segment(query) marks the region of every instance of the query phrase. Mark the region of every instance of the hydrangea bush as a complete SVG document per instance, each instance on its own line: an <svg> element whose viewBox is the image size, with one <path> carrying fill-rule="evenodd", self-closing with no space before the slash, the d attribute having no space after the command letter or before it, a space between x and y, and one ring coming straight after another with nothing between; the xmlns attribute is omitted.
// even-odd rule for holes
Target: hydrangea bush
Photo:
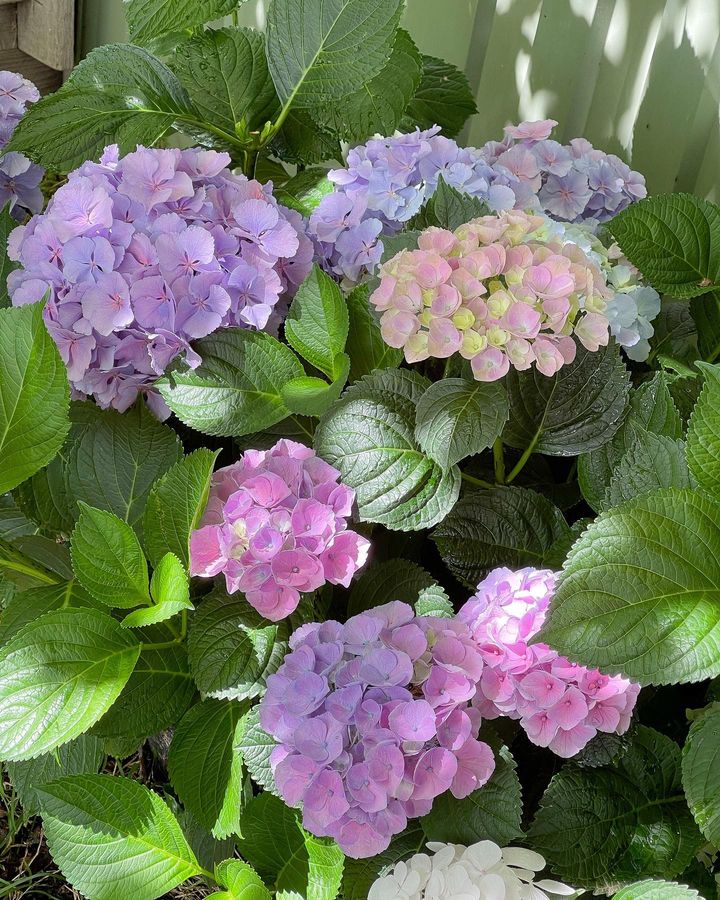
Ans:
<svg viewBox="0 0 720 900"><path fill-rule="evenodd" d="M270 0L263 32L216 22L238 4L184 0L168 19L162 3L128 0L129 42L94 49L57 93L42 98L20 75L0 73L2 265L0 279L0 745L8 830L0 857L8 889L111 900L207 895L222 900L420 900L540 900L589 895L716 900L720 830L720 365L720 207L687 194L647 196L643 175L584 139L555 140L555 120L519 123L477 149L456 139L476 105L462 72L421 52L399 24L403 0ZM45 845L12 870L25 835L41 835Z"/></svg>

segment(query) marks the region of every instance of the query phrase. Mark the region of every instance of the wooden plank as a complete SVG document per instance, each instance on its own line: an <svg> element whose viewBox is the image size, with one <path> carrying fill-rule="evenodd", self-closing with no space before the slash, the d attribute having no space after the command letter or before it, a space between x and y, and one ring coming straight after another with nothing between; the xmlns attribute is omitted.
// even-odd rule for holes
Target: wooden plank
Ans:
<svg viewBox="0 0 720 900"><path fill-rule="evenodd" d="M74 61L74 19L75 5L74 0L21 0L17 8L18 34L18 48L54 70L66 70L71 69Z"/></svg>
<svg viewBox="0 0 720 900"><path fill-rule="evenodd" d="M37 60L17 49L0 51L0 69L18 72L33 82L38 88L42 94L50 93L58 89L62 83L62 72L50 68Z"/></svg>
<svg viewBox="0 0 720 900"><path fill-rule="evenodd" d="M0 6L0 51L17 48L17 16L15 4L11 6Z"/></svg>

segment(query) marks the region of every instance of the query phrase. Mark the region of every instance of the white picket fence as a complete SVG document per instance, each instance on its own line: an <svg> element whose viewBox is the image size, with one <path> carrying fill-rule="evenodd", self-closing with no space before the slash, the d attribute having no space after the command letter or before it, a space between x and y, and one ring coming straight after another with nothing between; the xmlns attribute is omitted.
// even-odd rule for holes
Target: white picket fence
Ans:
<svg viewBox="0 0 720 900"><path fill-rule="evenodd" d="M646 175L651 192L686 190L720 201L720 0L408 0L404 23L423 52L446 58L465 70L476 95L479 112L468 124L464 138L470 145L501 136L503 124L513 121L551 117L560 121L556 134L562 141L582 135L601 148L617 153ZM124 37L122 0L83 0L81 41L84 49ZM241 7L242 24L263 27L267 0L250 0Z"/></svg>

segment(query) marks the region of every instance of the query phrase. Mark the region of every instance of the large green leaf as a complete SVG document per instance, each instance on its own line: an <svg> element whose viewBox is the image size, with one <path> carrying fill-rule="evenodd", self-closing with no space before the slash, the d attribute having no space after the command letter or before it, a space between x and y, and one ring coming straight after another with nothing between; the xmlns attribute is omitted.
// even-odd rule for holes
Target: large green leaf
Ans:
<svg viewBox="0 0 720 900"><path fill-rule="evenodd" d="M687 437L687 458L690 471L699 485L716 496L720 496L720 366L714 366L703 363L698 363L705 377L705 383L689 423Z"/></svg>
<svg viewBox="0 0 720 900"><path fill-rule="evenodd" d="M5 643L27 625L46 613L55 610L73 608L92 608L107 611L102 604L90 597L87 593L74 579L56 584L30 587L18 591L4 607L0 619L0 643Z"/></svg>
<svg viewBox="0 0 720 900"><path fill-rule="evenodd" d="M211 435L242 435L266 428L280 421L289 414L281 398L282 387L287 381L304 374L302 366L291 350L268 334L235 328L217 332L197 342L196 348L203 358L201 366L194 370L176 371L157 382L159 389L171 410L185 423L198 430Z"/></svg>
<svg viewBox="0 0 720 900"><path fill-rule="evenodd" d="M297 109L320 106L329 100L338 99L356 91L381 71L390 55L397 26L403 5L401 0L271 0L267 19L267 52L269 68L278 94L283 103L290 102Z"/></svg>
<svg viewBox="0 0 720 900"><path fill-rule="evenodd" d="M275 196L280 203L299 212L305 217L309 217L319 204L324 196L332 192L334 187L332 182L328 179L326 169L318 167L299 171L296 175L274 190Z"/></svg>
<svg viewBox="0 0 720 900"><path fill-rule="evenodd" d="M339 367L348 334L349 321L346 303L336 282L315 264L311 272L299 288L293 300L284 324L285 337L290 345L305 359L331 379L337 379L341 373Z"/></svg>
<svg viewBox="0 0 720 900"><path fill-rule="evenodd" d="M615 506L638 495L666 487L687 488L692 486L685 456L685 444L681 441L643 430L638 430L632 443L613 472L603 503L603 509Z"/></svg>
<svg viewBox="0 0 720 900"><path fill-rule="evenodd" d="M339 890L342 877L344 856L333 841L312 836L303 830L300 824L297 811L290 809L278 798L267 792L253 798L243 811L241 821L243 838L239 843L240 852L265 880L279 890L296 891L308 900L334 900Z"/></svg>
<svg viewBox="0 0 720 900"><path fill-rule="evenodd" d="M544 855L554 873L576 885L605 892L623 883L646 877L671 878L683 871L701 844L702 838L687 808L680 784L680 749L669 738L649 728L639 727L629 748L615 767L578 768L569 763L554 777L546 791L529 833L530 845Z"/></svg>
<svg viewBox="0 0 720 900"><path fill-rule="evenodd" d="M398 29L392 51L381 71L359 89L333 102L324 103L313 110L313 117L334 133L349 141L357 142L366 140L374 134L392 134L399 126L404 112L419 85L422 73L421 56L409 34L402 29Z"/></svg>
<svg viewBox="0 0 720 900"><path fill-rule="evenodd" d="M496 768L488 783L461 800L456 800L448 791L434 800L431 812L420 820L427 840L461 844L467 846L482 840L491 840L504 847L522 836L522 790L516 771L516 764L508 750L504 746L496 757Z"/></svg>
<svg viewBox="0 0 720 900"><path fill-rule="evenodd" d="M263 730L259 721L259 707L257 704L245 714L237 735L237 748L242 754L244 762L253 780L266 791L273 793L277 793L270 761L271 752L277 744L273 737Z"/></svg>
<svg viewBox="0 0 720 900"><path fill-rule="evenodd" d="M255 871L246 863L237 859L228 859L218 864L215 869L215 876L219 883L227 888L227 892L217 893L210 895L210 899L223 900L271 900L271 895Z"/></svg>
<svg viewBox="0 0 720 900"><path fill-rule="evenodd" d="M206 121L215 123L231 134L235 131L236 123L244 122L248 130L257 130L274 117L279 108L274 86L267 67L263 34L248 28L207 29L197 33L177 49L172 65L190 95L195 106Z"/></svg>
<svg viewBox="0 0 720 900"><path fill-rule="evenodd" d="M127 21L131 40L136 44L144 45L168 33L196 27L220 18L232 12L242 0L125 0Z"/></svg>
<svg viewBox="0 0 720 900"><path fill-rule="evenodd" d="M151 562L156 565L167 552L172 552L187 566L189 562L189 539L192 531L198 527L208 497L212 472L219 451L214 452L206 449L200 449L183 458L153 484L146 504L143 526L145 547Z"/></svg>
<svg viewBox="0 0 720 900"><path fill-rule="evenodd" d="M93 733L119 745L135 741L138 746L146 738L176 724L190 706L196 691L189 668L186 649L183 644L170 642L178 636L164 623L138 631L122 630L127 634L132 634L149 643L167 643L162 647L143 646L140 657L128 682L111 708L93 728Z"/></svg>
<svg viewBox="0 0 720 900"><path fill-rule="evenodd" d="M416 418L416 437L423 450L444 468L451 466L468 456L474 455L491 446L502 430L508 416L508 403L505 388L500 382L485 383L472 381L461 378L447 378L432 384L418 402Z"/></svg>
<svg viewBox="0 0 720 900"><path fill-rule="evenodd" d="M51 752L30 760L5 763L8 775L21 802L25 813L33 815L39 814L40 810L38 791L42 786L63 776L88 773L97 773L105 760L105 753L102 741L91 735L82 735L76 739Z"/></svg>
<svg viewBox="0 0 720 900"><path fill-rule="evenodd" d="M128 608L150 603L147 563L138 539L131 526L113 514L81 503L81 515L71 537L71 549L74 572L79 581L91 596L111 607Z"/></svg>
<svg viewBox="0 0 720 900"><path fill-rule="evenodd" d="M175 730L168 756L168 768L173 786L183 804L204 827L220 836L237 831L237 820L240 810L240 797L242 789L242 756L235 750L236 732L244 711L242 705L234 702L209 699L190 708Z"/></svg>
<svg viewBox="0 0 720 900"><path fill-rule="evenodd" d="M201 127L202 123L185 90L170 69L144 49L130 44L109 44L92 50L74 69L70 79L60 91L43 98L28 110L12 137L12 149L25 153L32 159L53 170L66 171L80 165L84 160L98 158L107 144L118 143L121 153L133 152L138 144L154 145L171 129L176 121L183 121Z"/></svg>
<svg viewBox="0 0 720 900"><path fill-rule="evenodd" d="M16 308L0 309L0 494L12 489L47 464L59 450L69 429L68 411L69 389L65 367L54 343L46 329L42 318L43 306L39 303Z"/></svg>
<svg viewBox="0 0 720 900"><path fill-rule="evenodd" d="M451 64L435 57L423 55L422 60L423 68L421 81L405 113L405 122L412 127L418 126L424 130L437 124L441 126L443 135L454 138L462 129L468 117L477 112L476 104L467 79L464 73Z"/></svg>
<svg viewBox="0 0 720 900"><path fill-rule="evenodd" d="M664 489L637 497L601 515L574 545L563 571L547 619L539 638L578 662L612 672L620 672L644 684L661 684L700 680L720 673L720 505L708 496L693 490Z"/></svg>
<svg viewBox="0 0 720 900"><path fill-rule="evenodd" d="M691 900L698 897L698 892L683 885L673 882L654 880L643 880L627 886L613 895L613 900Z"/></svg>
<svg viewBox="0 0 720 900"><path fill-rule="evenodd" d="M17 263L10 260L7 254L7 250L8 238L11 231L18 226L18 223L11 213L7 204L0 213L0 308L5 308L11 305L7 287L7 277L11 271L18 267Z"/></svg>
<svg viewBox="0 0 720 900"><path fill-rule="evenodd" d="M554 543L568 534L569 528L560 510L545 497L529 489L505 486L491 489L474 491L465 495L432 534L432 538L450 571L468 587L474 588L489 569L499 565L518 567L529 565L541 566Z"/></svg>
<svg viewBox="0 0 720 900"><path fill-rule="evenodd" d="M273 624L264 619L252 608L241 594L231 597L220 589L201 602L191 619L188 638L188 652L191 666L197 685L203 694L222 699L249 699L263 692L266 678L277 666L286 646L287 631L285 623Z"/></svg>
<svg viewBox="0 0 720 900"><path fill-rule="evenodd" d="M697 332L698 348L701 356L708 360L716 360L720 355L720 290L691 299L690 310Z"/></svg>
<svg viewBox="0 0 720 900"><path fill-rule="evenodd" d="M75 775L63 778L46 785L39 792L43 810L43 824L49 848L54 860L69 883L84 895L96 900L154 900L201 871L176 819L163 799L138 782L125 777L106 775Z"/></svg>
<svg viewBox="0 0 720 900"><path fill-rule="evenodd" d="M370 374L377 369L388 368L395 368L400 365L403 355L401 350L389 347L382 338L378 318L373 307L369 303L369 287L365 284L357 287L347 296L347 302L349 317L349 331L347 348L351 361L350 377L354 381L365 375Z"/></svg>
<svg viewBox="0 0 720 900"><path fill-rule="evenodd" d="M175 431L160 423L142 403L122 414L109 410L101 410L89 403L74 404L71 413L76 423L73 429L78 435L69 452L66 473L67 490L75 501L81 500L90 505L113 513L128 523L142 536L142 518L149 493L155 481L176 463L182 456L182 448Z"/></svg>
<svg viewBox="0 0 720 900"><path fill-rule="evenodd" d="M0 651L0 758L7 760L31 759L62 745L86 731L110 708L131 676L140 652L140 643L109 616L93 610L63 609L47 613L21 630Z"/></svg>
<svg viewBox="0 0 720 900"><path fill-rule="evenodd" d="M688 804L698 825L711 843L716 847L720 846L720 705L715 704L692 723L683 752L682 767L682 780Z"/></svg>
<svg viewBox="0 0 720 900"><path fill-rule="evenodd" d="M576 361L562 367L556 375L548 377L534 369L522 372L512 369L506 379L510 404L510 418L502 438L511 446L522 449L532 446L536 452L556 456L574 456L596 449L610 440L620 426L627 405L630 386L629 373L619 354L618 346L614 343L593 353L578 345Z"/></svg>
<svg viewBox="0 0 720 900"><path fill-rule="evenodd" d="M693 297L720 287L720 208L715 204L689 194L669 194L651 197L631 205L612 220L608 227L625 254L657 291L681 298Z"/></svg>
<svg viewBox="0 0 720 900"><path fill-rule="evenodd" d="M415 412L419 397L430 384L425 379L409 371L385 369L367 376L347 390L342 399L321 419L315 434L315 448L318 454L341 471L343 481L356 490L360 520L378 522L394 529L416 530L434 525L446 516L456 501L460 485L459 471L455 467L444 470L421 452L415 438Z"/></svg>

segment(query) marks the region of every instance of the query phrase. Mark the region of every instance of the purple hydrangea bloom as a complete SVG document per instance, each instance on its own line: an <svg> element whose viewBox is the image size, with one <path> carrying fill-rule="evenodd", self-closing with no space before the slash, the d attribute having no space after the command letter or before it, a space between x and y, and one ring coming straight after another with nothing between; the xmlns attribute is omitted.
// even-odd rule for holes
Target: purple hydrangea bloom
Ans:
<svg viewBox="0 0 720 900"><path fill-rule="evenodd" d="M429 813L434 798L448 790L459 800L487 782L495 768L491 747L477 739L481 716L470 705L483 669L482 656L466 625L457 620L416 617L408 603L393 602L353 616L344 625L334 621L304 625L291 636L290 651L277 673L271 676L260 708L261 726L279 741L270 759L279 793L289 805L302 805L304 827L316 835L333 837L347 855L357 858L375 855L386 849L394 835L406 828L407 819Z"/></svg>
<svg viewBox="0 0 720 900"><path fill-rule="evenodd" d="M141 391L159 416L169 412L153 385L172 360L181 355L192 368L202 361L189 344L221 327L266 328L280 299L291 296L310 270L313 250L300 215L277 204L271 187L228 171L228 154L196 149L147 149L142 147L120 159L116 147L107 147L99 163L87 162L70 174L68 182L56 192L43 215L34 217L10 236L9 255L23 266L8 277L8 286L14 305L37 301L48 295L44 318L67 366L71 382L78 395L92 395L101 406L126 410Z"/></svg>
<svg viewBox="0 0 720 900"><path fill-rule="evenodd" d="M504 715L518 720L532 742L566 758L576 755L599 732L623 734L627 729L641 687L620 676L610 676L571 662L543 643L527 644L541 629L555 588L555 575L552 571L529 568L516 571L500 568L493 571L478 586L477 592L460 610L458 617L470 630L483 658L484 665L473 703L482 716L491 719Z"/></svg>
<svg viewBox="0 0 720 900"><path fill-rule="evenodd" d="M21 220L28 214L38 213L42 208L44 200L40 186L45 169L33 163L21 153L10 152L0 156L0 209L8 205L16 219ZM6 145L25 112L27 104L36 102L40 95L35 85L17 73L6 71L0 71L0 149Z"/></svg>
<svg viewBox="0 0 720 900"><path fill-rule="evenodd" d="M354 573L365 563L370 545L367 539L346 528L355 498L355 491L338 482L341 474L304 445L287 440L281 440L267 451L247 450L238 462L214 472L208 503L199 529L193 532L190 543L190 574L209 577L224 573L228 592L242 591L251 605L262 615L274 622L286 617L298 606L301 593L314 591L327 582L348 586Z"/></svg>
<svg viewBox="0 0 720 900"><path fill-rule="evenodd" d="M558 220L597 223L605 221L646 194L644 178L615 156L596 149L584 139L573 140L566 147L549 138L556 121L546 120L506 127L504 141L490 141L480 148L463 148L439 134L439 127L385 138L375 138L349 151L345 168L328 172L336 190L324 197L309 219L309 231L316 243L318 256L329 271L352 284L376 269L383 252L382 236L396 234L419 210L436 189L439 176L458 190L484 200L493 211L502 212L514 209L545 213Z"/></svg>

